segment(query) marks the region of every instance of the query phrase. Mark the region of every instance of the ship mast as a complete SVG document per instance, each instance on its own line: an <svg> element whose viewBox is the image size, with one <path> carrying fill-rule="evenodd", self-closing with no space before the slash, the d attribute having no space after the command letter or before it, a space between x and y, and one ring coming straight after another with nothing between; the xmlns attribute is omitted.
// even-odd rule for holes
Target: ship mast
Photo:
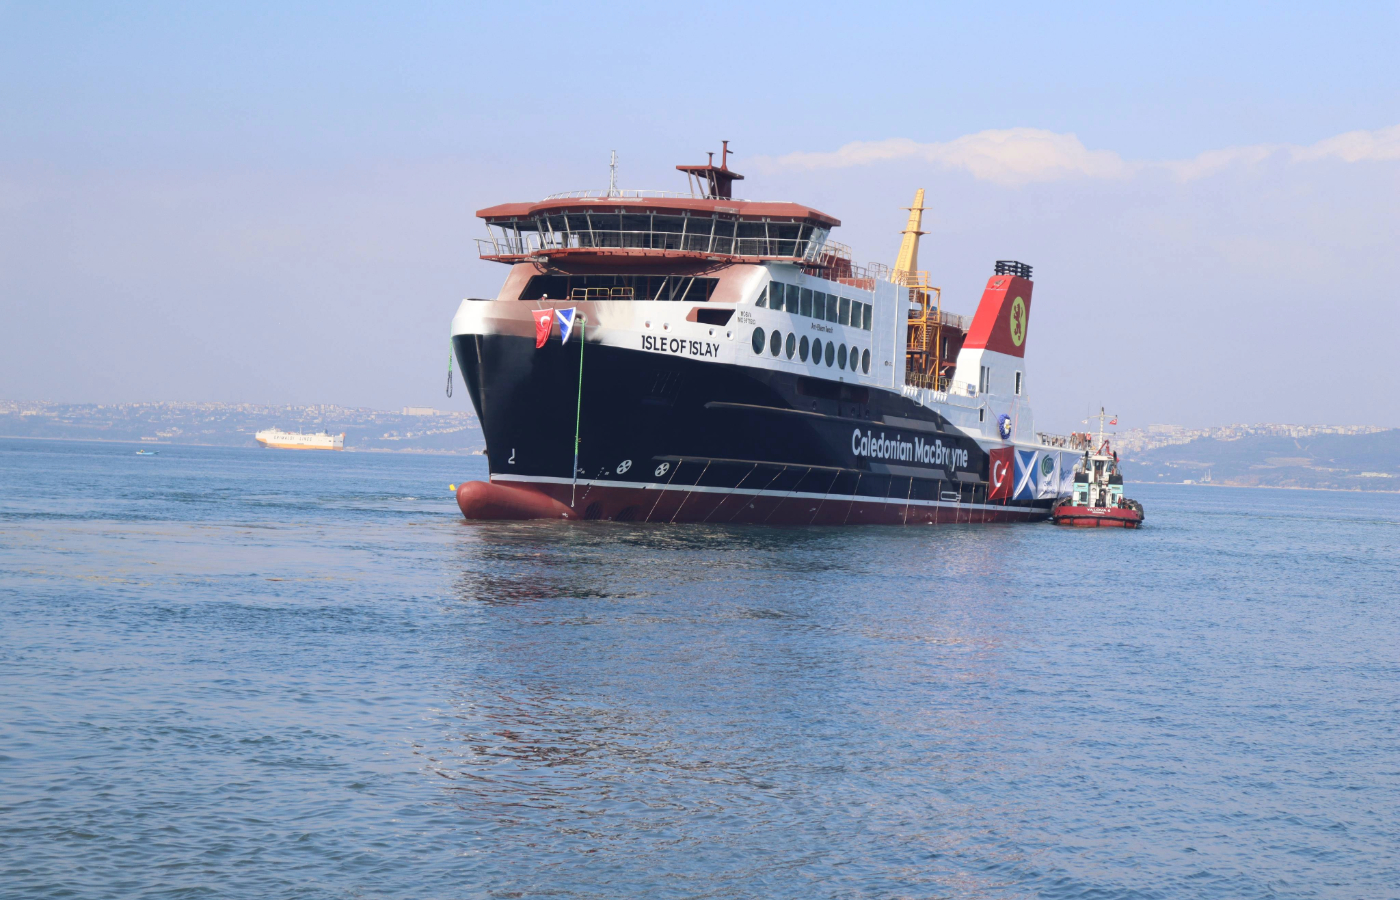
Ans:
<svg viewBox="0 0 1400 900"><path fill-rule="evenodd" d="M1096 416L1090 415L1084 420L1084 424L1088 424L1090 420L1096 418L1099 420L1098 441L1095 446L1098 448L1102 448L1105 437L1104 420L1108 418L1117 419L1117 414L1110 415L1105 413L1105 407L1101 407L1100 413Z"/></svg>

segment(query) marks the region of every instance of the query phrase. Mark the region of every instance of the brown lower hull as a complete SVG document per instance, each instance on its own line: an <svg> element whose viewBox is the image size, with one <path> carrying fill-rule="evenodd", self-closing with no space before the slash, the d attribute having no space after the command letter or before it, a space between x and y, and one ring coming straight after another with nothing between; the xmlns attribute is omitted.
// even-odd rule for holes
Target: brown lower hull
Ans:
<svg viewBox="0 0 1400 900"><path fill-rule="evenodd" d="M579 484L576 489L566 483L532 483L527 485L469 482L458 487L457 496L462 515L471 520L575 519L633 522L795 525L850 525L981 524L1038 521L1046 518L1048 510L1022 507L949 503L927 504L844 497L822 497L745 493L721 490L657 489Z"/></svg>

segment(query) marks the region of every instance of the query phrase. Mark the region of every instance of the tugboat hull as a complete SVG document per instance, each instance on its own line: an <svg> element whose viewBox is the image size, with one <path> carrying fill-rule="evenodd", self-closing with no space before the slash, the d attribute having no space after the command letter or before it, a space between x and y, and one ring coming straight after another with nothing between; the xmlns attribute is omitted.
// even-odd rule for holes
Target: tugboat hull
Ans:
<svg viewBox="0 0 1400 900"><path fill-rule="evenodd" d="M1051 519L1054 524L1075 527L1085 527L1096 528L1100 527L1139 528L1144 518L1142 513L1134 509L1072 506L1062 505L1054 509Z"/></svg>

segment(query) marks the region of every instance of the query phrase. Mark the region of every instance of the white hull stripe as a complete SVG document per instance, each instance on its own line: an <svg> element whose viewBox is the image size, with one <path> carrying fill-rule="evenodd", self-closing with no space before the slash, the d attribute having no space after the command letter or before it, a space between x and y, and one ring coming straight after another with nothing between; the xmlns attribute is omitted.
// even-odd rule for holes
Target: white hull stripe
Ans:
<svg viewBox="0 0 1400 900"><path fill-rule="evenodd" d="M772 497L780 499L792 499L797 498L832 502L849 501L903 506L940 507L954 509L981 510L995 512L1020 512L1027 515L1048 512L1047 509L986 504L963 503L946 501L872 497L860 495L832 494L707 486L666 485L640 482L579 480L577 485L589 487L679 491L724 494L739 494L755 497ZM504 474L494 474L489 477L492 482L505 481L524 483L543 483L570 485L575 483L570 479L548 476L527 476Z"/></svg>

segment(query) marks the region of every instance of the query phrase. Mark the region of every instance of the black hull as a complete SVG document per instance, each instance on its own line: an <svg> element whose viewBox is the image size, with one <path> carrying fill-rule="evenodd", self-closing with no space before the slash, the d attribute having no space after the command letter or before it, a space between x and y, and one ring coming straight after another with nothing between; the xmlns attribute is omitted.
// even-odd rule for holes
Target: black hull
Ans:
<svg viewBox="0 0 1400 900"><path fill-rule="evenodd" d="M457 357L484 432L492 482L537 491L561 501L582 518L677 522L750 522L819 524L1028 521L1047 519L1053 500L987 500L988 453L931 411L894 392L756 368L703 362L678 356L588 344L584 356L578 471L573 471L580 346L552 340L537 350L532 339L508 335L457 335L454 340Z"/></svg>

